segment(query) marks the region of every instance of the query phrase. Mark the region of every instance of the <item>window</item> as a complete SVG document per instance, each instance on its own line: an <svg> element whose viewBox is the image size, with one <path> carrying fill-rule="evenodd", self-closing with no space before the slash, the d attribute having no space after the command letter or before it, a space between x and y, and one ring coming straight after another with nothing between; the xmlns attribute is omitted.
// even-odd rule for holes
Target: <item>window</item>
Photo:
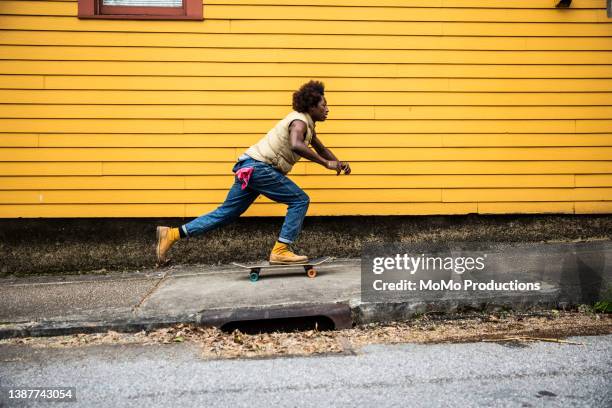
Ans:
<svg viewBox="0 0 612 408"><path fill-rule="evenodd" d="M176 20L203 20L203 5L202 0L78 0L78 17L85 19L91 18L106 19L141 19Z"/></svg>

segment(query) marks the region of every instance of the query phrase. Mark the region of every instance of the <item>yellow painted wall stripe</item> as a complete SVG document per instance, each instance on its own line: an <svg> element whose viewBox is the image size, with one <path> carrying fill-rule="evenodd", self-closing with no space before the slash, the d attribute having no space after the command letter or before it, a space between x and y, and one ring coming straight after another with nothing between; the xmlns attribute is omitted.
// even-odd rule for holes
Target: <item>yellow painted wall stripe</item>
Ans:
<svg viewBox="0 0 612 408"><path fill-rule="evenodd" d="M204 204L91 204L73 205L60 204L56 205L0 205L0 218L31 217L60 218L71 217L194 217L215 209L218 205ZM415 214L464 214L477 212L477 203L381 203L377 206L379 214L390 215ZM287 207L279 204L255 204L246 211L244 216L285 216ZM309 208L308 215L326 215L346 212L346 204L340 203L314 203ZM371 215L371 204L365 203L351 203L351 207L354 211L354 215ZM539 204L542 208L546 208L547 203ZM565 204L573 207L573 202Z"/></svg>
<svg viewBox="0 0 612 408"><path fill-rule="evenodd" d="M252 119L256 120L282 118L290 111L286 106L218 105L131 105L124 107L113 105L53 105L5 104L0 112L0 118L65 118L78 119L82 118L139 119L154 117L161 119L232 119L239 120ZM507 106L335 106L330 112L329 124L334 120L364 120L431 119L435 120L458 119L480 119L484 120L497 119L540 119L555 120L559 118L584 119L607 119L612 117L612 106L530 106L526 107L516 106L511 107Z"/></svg>
<svg viewBox="0 0 612 408"><path fill-rule="evenodd" d="M476 132L489 133L509 132L516 133L612 133L612 119L582 119L536 120L381 120L330 120L325 125L325 132L330 133L343 133L350 134L357 130L361 133L379 133L383 130L389 133L453 133L459 130L463 133L472 133ZM264 135L278 120L262 120L258 119L244 120L168 119L164 120L156 119L33 119L0 119L0 129L10 133L19 132L82 133L101 128L110 133L238 133L255 132Z"/></svg>
<svg viewBox="0 0 612 408"><path fill-rule="evenodd" d="M594 202L578 202L574 204L576 214L606 214L612 213L612 202L608 201L598 201Z"/></svg>
<svg viewBox="0 0 612 408"><path fill-rule="evenodd" d="M116 46L120 43L122 47L149 47L153 44L157 47L188 47L217 48L221 47L234 49L255 48L273 49L277 48L298 49L361 49L384 50L524 50L564 51L595 50L607 51L612 50L612 46L608 37L590 37L586 38L566 36L544 37L502 37L439 36L431 37L404 35L351 35L337 34L333 35L309 33L299 34L264 34L254 35L235 33L182 33L178 34L149 32L148 33L134 32L127 36L119 32L86 32L48 31L56 27L45 27L45 35L41 37L37 31L3 30L1 44L7 45L84 46Z"/></svg>
<svg viewBox="0 0 612 408"><path fill-rule="evenodd" d="M411 134L386 134L374 133L346 135L319 133L319 137L327 147L333 147L487 147L503 146L510 147L539 146L543 147L566 146L570 147L589 146L612 146L612 133L590 134L497 134L493 133L485 134ZM0 147L172 147L245 147L257 142L262 135L257 133L245 134L83 134L32 134L6 133L0 135Z"/></svg>
<svg viewBox="0 0 612 408"><path fill-rule="evenodd" d="M143 205L96 204L94 205L0 205L0 218L35 217L55 218L78 217L194 217L213 210L216 206L203 204L199 205L165 204ZM384 203L379 205L377 214L384 215L394 215L413 214L418 215L441 214L466 214L470 213L493 214L558 213L574 214L587 214L608 213L612 212L612 202L598 202L544 202L530 203L484 203L480 204L450 203ZM253 205L243 216L282 216L286 213L286 209L279 205L269 204ZM309 215L316 216L346 212L346 206L342 204L328 203L312 204L309 210ZM370 205L362 203L352 203L351 207L355 210L353 215L371 215Z"/></svg>
<svg viewBox="0 0 612 408"><path fill-rule="evenodd" d="M603 200L612 198L612 189L608 188L599 188L553 189L540 188L538 189L442 189L442 201L447 202L470 202L474 201L483 202L493 202L506 201L519 202L523 201L527 202L544 201L584 201Z"/></svg>
<svg viewBox="0 0 612 408"><path fill-rule="evenodd" d="M47 104L51 102L55 105L65 104L158 105L163 101L163 106L174 105L224 105L281 106L287 111L287 100L291 100L292 91L178 91L173 90L163 91L144 91L80 90L0 89L0 104ZM566 105L581 106L612 105L612 92L563 92L501 92L497 93L471 92L350 92L328 91L325 97L334 113L338 106L396 106L460 106L465 105L472 106L495 105L510 106L562 106ZM3 108L2 115L8 117ZM122 110L129 109L122 106Z"/></svg>
<svg viewBox="0 0 612 408"><path fill-rule="evenodd" d="M439 148L370 148L335 148L337 155L350 161L361 162L365 161L372 162L404 161L408 162L423 161L465 161L484 160L499 161L540 160L544 157L548 160L612 160L612 147L564 147L492 148L457 148L453 147ZM169 162L178 160L185 161L209 161L232 162L242 153L244 149L226 148L0 148L0 162L37 161L76 161L80 162L97 161L146 161Z"/></svg>
<svg viewBox="0 0 612 408"><path fill-rule="evenodd" d="M536 175L559 174L605 174L612 173L612 160L606 161L529 161L519 162L473 161L463 162L459 161L425 162L421 161L395 162L356 162L351 164L354 174L367 175L442 174L470 174L476 176L484 174L523 174ZM103 175L230 175L233 163L227 162L169 162L162 164L158 162L0 162L0 174L4 176ZM329 171L316 164L299 161L293 168L292 175L330 175Z"/></svg>
<svg viewBox="0 0 612 408"><path fill-rule="evenodd" d="M374 64L382 61L386 64L411 64L418 60L420 64L526 64L565 65L612 64L612 51L592 51L587 53L580 51L537 51L443 50L371 50L365 49L355 50L343 49L339 50L315 49L261 49L229 48L225 49L211 48L131 47L116 46L112 47L32 46L5 45L0 47L0 54L6 59L20 60L107 61L161 61L218 62L263 63L273 60L280 63L312 63Z"/></svg>
<svg viewBox="0 0 612 408"><path fill-rule="evenodd" d="M477 203L477 212L481 214L526 214L530 213L537 214L571 214L575 212L575 203L563 202L518 203L516 202L506 202L502 203Z"/></svg>
<svg viewBox="0 0 612 408"><path fill-rule="evenodd" d="M41 191L20 191L12 192L0 191L0 200L7 204L23 204L46 203L50 204L83 203L89 204L110 203L142 203L146 204L165 203L215 203L222 202L227 194L227 190L140 190L136 191L126 190L76 190L53 191L45 190ZM313 202L405 202L409 201L418 202L441 202L441 189L404 189L382 190L374 189L352 190L315 190L307 191ZM271 202L261 195L256 202Z"/></svg>
<svg viewBox="0 0 612 408"><path fill-rule="evenodd" d="M575 175L575 183L576 187L597 187L612 186L612 174L587 174L583 175Z"/></svg>
<svg viewBox="0 0 612 408"><path fill-rule="evenodd" d="M312 6L278 6L258 5L254 6L246 5L208 5L206 12L209 19L271 19L291 20L310 19L344 21L348 20L361 21L454 21L467 22L471 21L540 22L592 22L605 21L606 15L604 10L578 9L569 14L553 8L545 9L531 9L528 13L519 9L506 9L502 10L477 8L466 9L454 8L440 8L354 7ZM38 12L24 4L23 13L29 13ZM62 7L55 7L55 13L61 13L65 12Z"/></svg>
<svg viewBox="0 0 612 408"><path fill-rule="evenodd" d="M38 176L57 175L61 176L66 175L102 175L103 164L99 162L80 163L72 162L44 162L0 163L0 175L5 176L25 176L34 175Z"/></svg>
<svg viewBox="0 0 612 408"><path fill-rule="evenodd" d="M504 162L475 162L462 162L443 161L439 162L358 162L351 166L356 174L472 174L476 175L485 174L567 174L590 173L612 173L612 161L595 161L591 162L581 161L530 161L518 162L514 161ZM329 172L320 166L310 163L304 163L306 174L325 174Z"/></svg>
<svg viewBox="0 0 612 408"><path fill-rule="evenodd" d="M375 35L486 36L502 36L515 37L519 32L522 36L537 37L585 36L590 37L609 36L611 29L609 24L603 24L564 22L545 23L535 22L419 22L333 21L299 20L286 21L282 20L214 20L206 19L196 26L178 21L163 21L164 32L183 33L206 33L281 34L300 34L323 33L330 35L341 34ZM6 15L0 16L0 24L4 29L25 30L80 31L103 32L113 31L124 32L161 32L159 25L152 25L150 21L92 20L87 21L75 19L76 13L65 16L48 16Z"/></svg>
<svg viewBox="0 0 612 408"><path fill-rule="evenodd" d="M526 162L522 163L512 162L505 163L493 162L450 162L360 163L355 163L352 167L357 169L358 174L385 175L400 174L528 174L605 174L612 173L612 161L579 162L563 162ZM35 175L39 176L58 175L215 175L227 175L231 169L232 163L186 162L171 163L161 167L158 163L117 162L99 163L101 162L83 163L50 162L42 163L31 162L15 163L0 163L0 174L8 176L22 176ZM308 172L304 163L297 163L292 172L295 175L324 175L330 172L314 167L308 167Z"/></svg>
<svg viewBox="0 0 612 408"><path fill-rule="evenodd" d="M572 187L576 186L585 187L599 187L609 185L612 175L569 175L560 175L502 175L480 175L476 177L469 175L354 175L350 177L336 177L332 175L291 176L292 180L305 189L396 188L491 188L495 187L499 188ZM180 176L42 176L0 177L0 190L12 191L19 190L120 190L189 189L193 190L228 189L234 181L233 175L211 176Z"/></svg>
<svg viewBox="0 0 612 408"><path fill-rule="evenodd" d="M37 134L0 134L0 147L38 147L39 143L39 138Z"/></svg>
<svg viewBox="0 0 612 408"><path fill-rule="evenodd" d="M523 79L507 78L501 79L481 78L475 79L461 78L339 78L319 76L317 78L325 83L329 92L351 91L386 92L424 91L439 92L444 91L457 92L612 92L612 81L608 78L582 78L578 81L570 78L532 78ZM236 90L240 91L257 90L261 91L280 90L292 92L311 78L305 77L205 77L156 76L134 77L117 75L96 77L97 81L92 83L92 76L56 75L33 75L29 76L15 75L0 75L4 88L13 89L24 78L40 78L44 78L44 88L48 89L141 90ZM13 78L17 81L14 83L8 80Z"/></svg>
<svg viewBox="0 0 612 408"><path fill-rule="evenodd" d="M612 195L612 188L516 189L437 189L433 188L419 189L386 189L367 188L363 189L305 189L312 203L374 203L395 202L399 203L412 202L497 202L501 201L522 202L553 201L592 201L609 199ZM224 190L59 190L19 191L0 191L0 200L5 204L33 204L37 203L54 204L95 204L108 203L112 204L139 203L147 204L164 203L219 203L225 199L228 191ZM271 202L268 198L260 195L255 202Z"/></svg>
<svg viewBox="0 0 612 408"><path fill-rule="evenodd" d="M521 65L519 69L512 65L465 64L380 64L368 63L356 64L288 63L280 64L259 62L247 63L233 62L156 62L152 61L134 62L108 61L74 61L2 60L0 64L0 74L18 74L77 75L86 72L92 75L151 75L224 76L310 76L316 71L320 76L347 77L376 77L385 78L408 77L451 78L455 77L490 78L612 78L612 69L607 65Z"/></svg>

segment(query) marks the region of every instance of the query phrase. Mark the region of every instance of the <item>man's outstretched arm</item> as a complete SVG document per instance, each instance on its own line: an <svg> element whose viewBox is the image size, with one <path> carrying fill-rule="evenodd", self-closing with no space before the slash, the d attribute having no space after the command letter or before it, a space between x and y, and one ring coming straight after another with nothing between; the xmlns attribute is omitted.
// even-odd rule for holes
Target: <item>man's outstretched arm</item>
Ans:
<svg viewBox="0 0 612 408"><path fill-rule="evenodd" d="M323 157L323 158L337 162L339 165L340 170L344 171L344 174L350 174L351 171L349 163L340 161L338 159L331 150L327 148L317 136L315 132L311 141L311 144L317 153Z"/></svg>
<svg viewBox="0 0 612 408"><path fill-rule="evenodd" d="M350 174L350 167L348 167L348 163L338 161L330 150L331 155L329 159L314 151L307 146L304 141L306 130L306 124L300 120L294 120L290 125L289 129L290 131L290 139L292 147L292 151L305 158L321 165L331 170L336 170L338 175L344 168L342 163L345 163L348 168L348 173L345 169L345 174Z"/></svg>

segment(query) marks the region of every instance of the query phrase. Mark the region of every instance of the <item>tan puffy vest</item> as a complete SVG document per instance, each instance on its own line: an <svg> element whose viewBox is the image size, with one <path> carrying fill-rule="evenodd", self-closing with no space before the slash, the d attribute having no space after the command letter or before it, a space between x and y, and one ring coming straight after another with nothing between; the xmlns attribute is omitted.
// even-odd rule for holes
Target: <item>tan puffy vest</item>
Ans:
<svg viewBox="0 0 612 408"><path fill-rule="evenodd" d="M300 120L307 124L307 130L304 142L307 146L310 145L314 131L314 122L308 113L302 113L293 111L281 120L258 142L247 149L245 153L254 159L267 163L280 170L283 174L287 174L301 157L291 150L291 144L289 134L289 126L293 120Z"/></svg>

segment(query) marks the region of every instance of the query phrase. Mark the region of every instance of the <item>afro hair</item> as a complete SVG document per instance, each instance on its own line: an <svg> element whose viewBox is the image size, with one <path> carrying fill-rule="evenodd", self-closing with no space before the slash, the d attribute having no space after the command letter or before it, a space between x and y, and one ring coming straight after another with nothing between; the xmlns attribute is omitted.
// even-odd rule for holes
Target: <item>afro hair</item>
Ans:
<svg viewBox="0 0 612 408"><path fill-rule="evenodd" d="M311 80L300 87L299 90L293 93L293 110L303 113L307 113L310 107L317 106L324 94L324 86L323 82Z"/></svg>

